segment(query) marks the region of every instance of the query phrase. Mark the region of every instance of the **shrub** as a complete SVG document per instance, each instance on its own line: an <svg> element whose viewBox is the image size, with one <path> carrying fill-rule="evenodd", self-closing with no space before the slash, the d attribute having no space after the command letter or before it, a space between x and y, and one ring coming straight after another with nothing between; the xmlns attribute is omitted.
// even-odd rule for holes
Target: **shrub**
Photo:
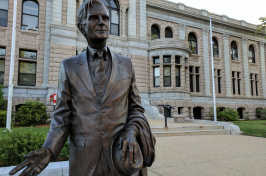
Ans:
<svg viewBox="0 0 266 176"><path fill-rule="evenodd" d="M239 116L237 111L231 108L222 109L222 107L217 107L216 110L217 116L217 120L220 121L234 121L239 119ZM210 107L209 110L209 114L208 112L207 116L212 118L213 120L214 116L213 107Z"/></svg>
<svg viewBox="0 0 266 176"><path fill-rule="evenodd" d="M3 110L0 110L0 126L5 126L6 125L7 111Z"/></svg>
<svg viewBox="0 0 266 176"><path fill-rule="evenodd" d="M237 111L231 108L227 108L222 111L220 111L218 116L217 117L219 121L234 121L239 119L239 116Z"/></svg>
<svg viewBox="0 0 266 176"><path fill-rule="evenodd" d="M0 167L5 166L16 165L20 163L24 160L23 157L26 154L34 150L37 150L41 148L45 140L45 135L44 135L40 133L35 133L30 130L27 132L16 132L16 131L4 133L4 137L0 140ZM68 143L66 142L58 158L58 161L61 161L68 160L68 151L69 153Z"/></svg>
<svg viewBox="0 0 266 176"><path fill-rule="evenodd" d="M256 110L256 117L260 119L261 120L266 120L266 108L259 108L257 109Z"/></svg>
<svg viewBox="0 0 266 176"><path fill-rule="evenodd" d="M4 88L2 84L0 84L0 110L7 110L7 100L4 99L3 94L4 96L3 88Z"/></svg>
<svg viewBox="0 0 266 176"><path fill-rule="evenodd" d="M41 148L44 141L44 135L34 133L30 131L25 133L21 132L7 132L7 133L0 142L0 161L5 164L2 164L7 166L10 165L16 165L23 161L23 156L28 153L34 150Z"/></svg>
<svg viewBox="0 0 266 176"><path fill-rule="evenodd" d="M47 108L43 103L39 102L39 99L35 100L30 100L23 104L16 113L15 115L18 122L19 120L20 124L20 125L25 126L33 125L44 124L49 117L48 116L46 110Z"/></svg>

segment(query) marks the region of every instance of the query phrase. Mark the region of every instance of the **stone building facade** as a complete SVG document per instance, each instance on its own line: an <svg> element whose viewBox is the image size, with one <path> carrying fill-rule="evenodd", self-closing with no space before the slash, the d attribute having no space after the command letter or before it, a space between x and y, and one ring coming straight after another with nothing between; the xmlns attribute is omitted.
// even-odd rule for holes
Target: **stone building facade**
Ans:
<svg viewBox="0 0 266 176"><path fill-rule="evenodd" d="M180 3L175 3L164 0L102 0L109 9L111 16L111 35L108 41L108 46L115 52L131 57L136 73L137 83L142 99L144 107L151 116L156 117L157 105L162 104L169 104L175 107L174 113L183 114L190 118L196 118L205 119L212 104L212 87L211 46L214 50L214 65L217 105L224 108L229 107L237 109L242 118L255 118L255 109L260 108L266 108L266 68L265 61L266 55L265 32L254 35L257 26L244 21L240 21L221 15L212 14L213 28L213 46L210 45L209 18L209 12L203 9L199 10ZM58 77L59 65L62 60L80 53L86 48L86 41L76 26L76 11L83 0L18 0L17 21L16 57L15 62L13 103L14 109L29 99L38 98L47 105L49 114L53 111L53 105L49 96L56 92ZM7 89L9 78L13 9L13 0L1 0L0 12L5 16L0 18L0 81L5 87L5 96L7 96Z"/></svg>

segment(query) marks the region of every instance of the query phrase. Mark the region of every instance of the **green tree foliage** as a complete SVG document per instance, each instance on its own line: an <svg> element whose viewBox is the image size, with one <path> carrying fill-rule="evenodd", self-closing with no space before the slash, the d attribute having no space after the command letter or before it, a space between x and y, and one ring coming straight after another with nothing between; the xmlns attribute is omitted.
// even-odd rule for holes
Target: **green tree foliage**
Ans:
<svg viewBox="0 0 266 176"><path fill-rule="evenodd" d="M263 31L266 31L266 15L265 17L261 17L258 19L262 22L258 27L256 31L256 34ZM266 35L265 38L266 40Z"/></svg>
<svg viewBox="0 0 266 176"><path fill-rule="evenodd" d="M44 124L49 117L48 116L46 111L47 107L37 99L38 100L30 100L23 104L16 113L15 116L18 122L19 120L20 124L20 125L25 126L33 125Z"/></svg>

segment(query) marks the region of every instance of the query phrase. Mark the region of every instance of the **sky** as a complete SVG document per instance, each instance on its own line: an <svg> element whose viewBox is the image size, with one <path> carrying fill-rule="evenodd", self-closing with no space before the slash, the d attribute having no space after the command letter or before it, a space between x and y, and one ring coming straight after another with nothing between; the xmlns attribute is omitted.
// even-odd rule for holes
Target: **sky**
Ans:
<svg viewBox="0 0 266 176"><path fill-rule="evenodd" d="M184 4L187 6L193 7L199 9L204 9L208 11L209 12L220 15L225 15L231 18L238 20L244 20L249 23L257 25L261 23L258 19L260 17L266 17L266 0L167 0L178 3L179 2Z"/></svg>

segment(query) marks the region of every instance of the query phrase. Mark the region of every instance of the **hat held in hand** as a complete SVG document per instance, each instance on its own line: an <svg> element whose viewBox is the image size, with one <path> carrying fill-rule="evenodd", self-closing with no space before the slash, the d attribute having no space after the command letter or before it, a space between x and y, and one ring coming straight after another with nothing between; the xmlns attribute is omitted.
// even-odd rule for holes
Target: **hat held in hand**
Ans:
<svg viewBox="0 0 266 176"><path fill-rule="evenodd" d="M119 148L120 146L119 141L119 137L120 139L121 135L117 135L113 141L111 147L112 155L111 153L112 160L116 170L119 174L127 176L132 175L136 173L142 169L143 163L143 158L141 150L138 144L137 145L138 150L137 153L137 159L135 163L130 163L130 159L129 150L126 151L126 156L125 161L122 161L122 154L123 150Z"/></svg>

